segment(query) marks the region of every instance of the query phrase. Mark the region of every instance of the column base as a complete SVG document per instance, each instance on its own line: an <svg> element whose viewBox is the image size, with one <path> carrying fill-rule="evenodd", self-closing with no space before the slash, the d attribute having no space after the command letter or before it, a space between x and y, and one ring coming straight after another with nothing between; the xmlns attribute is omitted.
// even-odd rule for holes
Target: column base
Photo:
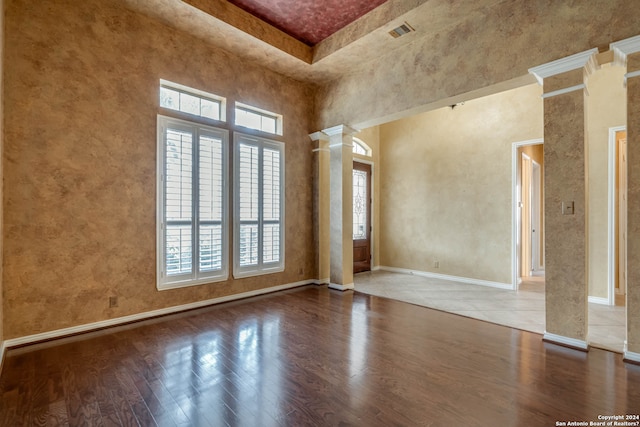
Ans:
<svg viewBox="0 0 640 427"><path fill-rule="evenodd" d="M543 337L543 341L548 342L570 348L582 351L589 351L589 344L585 341L545 332Z"/></svg>
<svg viewBox="0 0 640 427"><path fill-rule="evenodd" d="M354 283L344 285L331 283L327 286L331 289L339 290L341 291L352 290L355 288Z"/></svg>

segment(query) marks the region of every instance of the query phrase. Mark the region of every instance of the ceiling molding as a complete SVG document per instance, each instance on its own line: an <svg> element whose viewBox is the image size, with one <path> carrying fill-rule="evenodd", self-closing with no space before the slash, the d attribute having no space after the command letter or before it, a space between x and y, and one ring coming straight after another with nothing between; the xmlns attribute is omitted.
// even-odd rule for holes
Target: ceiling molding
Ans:
<svg viewBox="0 0 640 427"><path fill-rule="evenodd" d="M369 35L375 31L380 30L385 33L393 27L397 27L406 20L413 21L411 16L406 16L411 12L429 0L414 0L410 2L403 0L387 0L387 1L325 39L313 47L313 62L315 63L364 37Z"/></svg>
<svg viewBox="0 0 640 427"><path fill-rule="evenodd" d="M385 55L390 55L424 38L447 30L474 15L480 15L505 0L477 0L462 7L454 7L449 0L389 0L327 38L312 48L290 36L225 0L156 0L152 2L137 0L120 0L125 8L145 15L179 31L185 32L208 43L213 47L227 51L250 63L255 64L302 82L321 85L342 77L354 70L376 65ZM415 33L396 39L389 36L388 31L406 21L416 29Z"/></svg>
<svg viewBox="0 0 640 427"><path fill-rule="evenodd" d="M545 78L551 77L560 74L582 68L585 68L587 73L588 74L597 69L597 63L594 56L598 54L598 48L594 48L589 50L582 52L529 69L528 71L535 76L541 86Z"/></svg>
<svg viewBox="0 0 640 427"><path fill-rule="evenodd" d="M185 3L217 19L226 23L243 32L275 47L286 53L295 57L309 64L312 62L313 51L311 47L235 5L225 0L181 0Z"/></svg>

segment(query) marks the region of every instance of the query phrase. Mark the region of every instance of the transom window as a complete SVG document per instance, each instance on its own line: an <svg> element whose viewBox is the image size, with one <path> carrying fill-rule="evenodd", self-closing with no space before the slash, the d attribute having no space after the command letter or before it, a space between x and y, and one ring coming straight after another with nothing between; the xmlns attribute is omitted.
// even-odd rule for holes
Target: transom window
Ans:
<svg viewBox="0 0 640 427"><path fill-rule="evenodd" d="M242 133L234 133L234 150L233 163L229 157L230 143L228 130L202 124L197 117L225 121L225 98L160 79L160 107L195 116L194 121L158 115L157 250L157 288L161 290L228 280L231 264L234 276L239 278L284 271L284 143ZM235 125L282 135L282 116L239 103L235 110ZM229 213L229 189L232 185L234 189L234 212L231 220ZM233 265L230 260L229 241L233 226L234 240Z"/></svg>
<svg viewBox="0 0 640 427"><path fill-rule="evenodd" d="M160 106L166 108L197 116L219 121L224 121L224 98L175 83L164 80L161 80L160 91Z"/></svg>
<svg viewBox="0 0 640 427"><path fill-rule="evenodd" d="M284 143L234 132L234 202L235 208L234 221L234 277L244 277L281 271L284 269Z"/></svg>
<svg viewBox="0 0 640 427"><path fill-rule="evenodd" d="M228 156L228 131L167 117L159 116L158 121L158 228L158 289L174 288L228 279L228 228L227 224L228 188L226 183Z"/></svg>
<svg viewBox="0 0 640 427"><path fill-rule="evenodd" d="M283 116L250 106L244 104L236 103L235 114L235 125L257 130L268 133L282 135L282 117Z"/></svg>
<svg viewBox="0 0 640 427"><path fill-rule="evenodd" d="M360 139L354 137L353 140L353 153L365 156L371 156L372 151L370 147Z"/></svg>

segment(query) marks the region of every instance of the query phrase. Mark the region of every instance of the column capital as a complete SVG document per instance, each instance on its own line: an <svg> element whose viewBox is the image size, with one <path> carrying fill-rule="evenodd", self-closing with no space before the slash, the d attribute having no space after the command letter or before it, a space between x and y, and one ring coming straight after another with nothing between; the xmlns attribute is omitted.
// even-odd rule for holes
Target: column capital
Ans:
<svg viewBox="0 0 640 427"><path fill-rule="evenodd" d="M541 86L545 78L551 77L560 74L582 68L585 68L587 74L589 74L597 69L597 63L594 56L599 53L597 47L589 50L582 52L563 58L538 66L530 68L529 73L535 76Z"/></svg>
<svg viewBox="0 0 640 427"><path fill-rule="evenodd" d="M614 65L625 66L627 65L627 57L628 55L640 52L640 35L618 41L610 44L610 48L614 53Z"/></svg>
<svg viewBox="0 0 640 427"><path fill-rule="evenodd" d="M319 131L309 134L310 139L314 142L319 141L327 141L329 140L329 136L323 132L322 131Z"/></svg>
<svg viewBox="0 0 640 427"><path fill-rule="evenodd" d="M323 133L329 136L329 137L339 135L353 135L359 132L359 130L353 128L347 125L342 124L344 125L339 125L329 128L322 130L322 134Z"/></svg>

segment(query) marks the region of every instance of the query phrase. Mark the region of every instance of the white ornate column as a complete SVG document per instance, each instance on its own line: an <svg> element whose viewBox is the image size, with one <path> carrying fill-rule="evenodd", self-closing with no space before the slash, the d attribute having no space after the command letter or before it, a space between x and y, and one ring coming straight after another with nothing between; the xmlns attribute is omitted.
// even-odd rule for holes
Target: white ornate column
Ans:
<svg viewBox="0 0 640 427"><path fill-rule="evenodd" d="M627 184L628 188L627 205L627 286L626 303L627 325L627 339L625 345L624 360L633 362L640 363L640 36L630 38L613 43L609 46L614 53L614 62L619 65L628 67L625 82L627 90Z"/></svg>
<svg viewBox="0 0 640 427"><path fill-rule="evenodd" d="M345 125L339 125L310 135L311 140L318 141L318 147L314 150L318 155L318 269L319 279L321 283L328 281L330 288L341 290L354 289L353 274L353 186L352 180L353 158L353 135L358 131Z"/></svg>
<svg viewBox="0 0 640 427"><path fill-rule="evenodd" d="M533 68L529 70L543 86L544 109L545 241L545 281L546 329L543 340L583 350L588 350L587 337L588 329L588 241L587 152L585 106L586 87L585 83L589 73L595 69L597 48Z"/></svg>
<svg viewBox="0 0 640 427"><path fill-rule="evenodd" d="M345 125L340 125L322 131L329 137L330 162L330 280L329 287L334 289L343 290L353 289L353 191L352 185L353 154L352 150L353 136L357 131Z"/></svg>
<svg viewBox="0 0 640 427"><path fill-rule="evenodd" d="M314 189L316 202L315 225L317 252L317 276L319 284L328 284L330 280L330 266L329 262L330 258L330 160L329 137L322 132L316 132L309 135L313 142L317 142L317 147L313 151L316 155L316 180Z"/></svg>

